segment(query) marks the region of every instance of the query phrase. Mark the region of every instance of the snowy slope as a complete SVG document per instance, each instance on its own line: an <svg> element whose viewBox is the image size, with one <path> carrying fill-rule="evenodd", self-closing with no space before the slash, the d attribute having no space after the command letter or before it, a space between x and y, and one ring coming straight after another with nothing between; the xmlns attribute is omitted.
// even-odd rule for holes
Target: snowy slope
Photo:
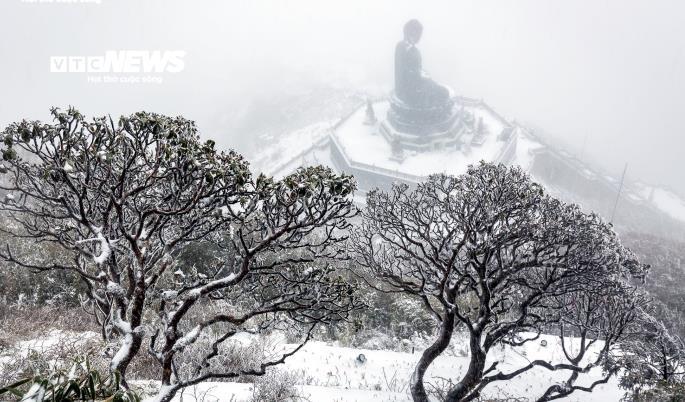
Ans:
<svg viewBox="0 0 685 402"><path fill-rule="evenodd" d="M258 171L262 171L267 174L275 174L278 176L293 171L299 166L307 163L309 159L317 159L316 145L326 141L333 125L335 121L326 121L312 124L290 133L279 137L270 141L270 146L263 148L255 157L252 161ZM323 151L318 153L322 157L327 157L328 153ZM326 160L318 162L324 164L331 163Z"/></svg>
<svg viewBox="0 0 685 402"><path fill-rule="evenodd" d="M322 342L311 342L295 355L287 359L283 369L296 373L301 393L311 401L331 402L376 401L411 401L407 391L408 382L420 352L416 353L358 349L327 345ZM492 384L486 389L483 396L533 398L550 385L565 378L564 373L550 372L544 369L537 369L509 382ZM177 396L176 401L198 401L211 402L248 401L252 393L252 384L241 383L209 382L185 391L182 396ZM500 361L501 369L505 371L527 364L528 360L542 358L552 362L561 362L561 350L554 336L542 336L549 343L545 348L538 342L529 343L523 348L498 350L492 354ZM468 364L468 358L452 351L449 355L439 357L428 372L428 378L446 378L457 379ZM624 392L618 388L616 379L612 379L608 384L597 387L593 393L579 392L562 401L605 402L619 401ZM589 373L590 378L578 383L586 385L600 375L598 371ZM362 364L356 360L361 353L366 356L366 362ZM284 350L293 346L284 344ZM461 346L457 345L453 350L460 350Z"/></svg>
<svg viewBox="0 0 685 402"><path fill-rule="evenodd" d="M644 184L637 184L637 188L641 196L647 199L662 211L673 218L685 222L685 199L674 192L668 189L651 186Z"/></svg>

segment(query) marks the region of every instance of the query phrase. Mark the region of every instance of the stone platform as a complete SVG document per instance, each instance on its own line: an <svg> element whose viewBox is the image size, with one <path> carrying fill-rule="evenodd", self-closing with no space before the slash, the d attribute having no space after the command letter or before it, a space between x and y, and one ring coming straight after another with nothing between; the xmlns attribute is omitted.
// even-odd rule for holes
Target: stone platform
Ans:
<svg viewBox="0 0 685 402"><path fill-rule="evenodd" d="M389 100L389 107L387 113L387 118L381 121L379 127L379 132L388 142L406 150L421 151L440 149L447 147L456 147L464 127L460 112L452 99L441 107L425 108L410 107L401 100L393 95Z"/></svg>

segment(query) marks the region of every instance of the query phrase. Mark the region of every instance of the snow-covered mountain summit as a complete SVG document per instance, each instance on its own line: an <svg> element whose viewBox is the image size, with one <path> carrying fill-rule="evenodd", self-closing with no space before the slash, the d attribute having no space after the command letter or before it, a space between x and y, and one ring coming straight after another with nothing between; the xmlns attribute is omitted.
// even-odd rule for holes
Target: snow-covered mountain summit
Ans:
<svg viewBox="0 0 685 402"><path fill-rule="evenodd" d="M626 181L621 188L620 179L549 144L531 129L516 121L508 121L482 100L462 97L454 97L458 120L448 131L429 138L417 147L402 141L401 133L394 132L385 117L389 108L389 100L381 98L369 103L364 102L337 120L319 122L280 136L268 146L262 148L254 160L257 169L280 178L301 166L322 164L341 172L351 173L356 177L359 187L357 199L362 204L365 193L375 187L387 188L395 181L417 184L432 173L463 174L469 165L482 161L519 165L553 194L569 202L580 203L585 209L598 212L608 220L614 215L614 222L619 228L649 232L653 234L685 238L685 199L672 190L643 183ZM374 118L369 122L369 107Z"/></svg>

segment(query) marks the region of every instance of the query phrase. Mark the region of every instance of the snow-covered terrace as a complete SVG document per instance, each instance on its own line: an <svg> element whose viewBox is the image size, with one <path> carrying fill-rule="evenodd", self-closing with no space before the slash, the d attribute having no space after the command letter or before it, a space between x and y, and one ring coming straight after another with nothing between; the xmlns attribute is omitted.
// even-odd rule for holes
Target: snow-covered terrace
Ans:
<svg viewBox="0 0 685 402"><path fill-rule="evenodd" d="M476 121L481 117L486 130L485 141L480 145L463 145L461 149L451 148L436 149L427 151L404 151L404 157L401 161L393 157L392 145L378 132L378 125L365 125L365 107L360 107L338 126L332 134L333 143L338 146L346 161L353 168L396 177L411 181L419 181L433 173L462 174L470 164L475 164L482 160L500 162L508 155L508 147L515 146L515 138L504 140L498 138L508 123L495 114L481 102L464 105L465 110L473 114ZM374 102L375 113L380 121L385 117L389 107L389 101ZM515 131L512 136L517 136Z"/></svg>

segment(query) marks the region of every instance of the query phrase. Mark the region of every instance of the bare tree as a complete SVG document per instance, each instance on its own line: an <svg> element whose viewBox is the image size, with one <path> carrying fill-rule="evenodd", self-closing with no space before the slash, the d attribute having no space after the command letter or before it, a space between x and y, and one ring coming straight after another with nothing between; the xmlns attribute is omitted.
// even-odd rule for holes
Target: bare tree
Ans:
<svg viewBox="0 0 685 402"><path fill-rule="evenodd" d="M280 181L261 176L253 180L246 162L236 152L217 152L212 141L201 142L192 121L142 112L113 122L111 118L96 118L90 122L72 108L65 112L53 109L54 124L25 121L13 124L4 129L3 163L0 170L5 176L0 188L6 192L0 208L12 223L0 229L34 247L55 246L63 250L63 258L48 260L36 258L30 248L16 249L8 244L0 253L1 258L20 267L40 271L61 270L75 272L88 288L86 301L101 327L104 339L120 344L111 361L111 371L120 373L126 388L126 368L139 352L145 337L150 336L149 351L159 362L162 387L157 399L168 402L180 388L208 379L264 374L267 367L279 364L302 347L318 323L344 319L357 305L353 285L333 275L333 267L324 263L341 256L339 244L346 239L347 219L356 214L349 197L355 186L350 176L339 176L324 168L302 169ZM241 330L273 328L273 323L300 323L307 328L297 348L248 368L229 373L208 364L220 351L221 345ZM175 259L184 248L200 241L214 243L226 250L219 264L186 274L175 266ZM210 332L217 338L192 377L180 378L174 361L183 350ZM197 322L193 316L204 303L223 301L223 308Z"/></svg>
<svg viewBox="0 0 685 402"><path fill-rule="evenodd" d="M380 290L406 293L420 300L438 321L437 336L418 361L411 380L411 392L415 401L428 401L423 378L429 366L448 346L456 328L461 325L469 337L470 362L466 371L445 396L447 401L468 401L478 398L483 388L490 383L509 380L535 367L567 371L570 375L565 383L552 385L538 400L557 399L577 390L590 391L594 388L575 386L578 376L609 361L615 345L631 333L636 319L632 309L640 309L648 300L628 284L627 277L643 276L646 268L638 263L630 251L622 247L614 231L595 214L584 214L576 205L567 205L549 196L520 169L482 163L461 176L434 175L413 190L402 184L394 185L389 193L378 190L369 193L362 223L352 236L351 249L366 274L380 279ZM570 335L580 336L581 349L573 355L564 345L566 361L554 363L538 360L510 372L499 371L497 361L487 362L488 355L495 345L506 344L516 347L538 339L542 333L558 334L561 340ZM605 367L609 376L616 372L614 367Z"/></svg>

